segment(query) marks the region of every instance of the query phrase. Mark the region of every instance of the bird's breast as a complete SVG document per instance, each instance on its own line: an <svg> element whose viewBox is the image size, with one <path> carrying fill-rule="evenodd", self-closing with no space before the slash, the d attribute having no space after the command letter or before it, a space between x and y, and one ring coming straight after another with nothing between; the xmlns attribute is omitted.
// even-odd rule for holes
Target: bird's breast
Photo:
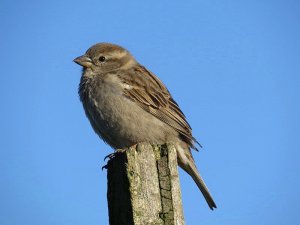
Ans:
<svg viewBox="0 0 300 225"><path fill-rule="evenodd" d="M103 127L106 127L111 120L115 121L115 118L118 111L117 106L119 106L121 102L125 100L122 94L122 90L115 76L109 74L92 78L88 77L82 77L80 84L79 91L80 98L83 104L83 106L90 120L98 123L101 122Z"/></svg>

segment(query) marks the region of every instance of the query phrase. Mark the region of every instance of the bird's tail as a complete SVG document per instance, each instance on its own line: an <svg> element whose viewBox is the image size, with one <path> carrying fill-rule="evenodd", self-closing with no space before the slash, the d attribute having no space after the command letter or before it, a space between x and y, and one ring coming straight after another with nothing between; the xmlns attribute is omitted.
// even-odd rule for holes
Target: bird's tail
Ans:
<svg viewBox="0 0 300 225"><path fill-rule="evenodd" d="M192 165L190 169L190 171L187 171L192 177L195 182L202 193L207 203L211 210L212 210L217 207L206 185L203 179L199 173L195 165Z"/></svg>
<svg viewBox="0 0 300 225"><path fill-rule="evenodd" d="M210 209L212 210L217 207L206 185L200 174L197 169L195 164L192 158L187 160L183 160L186 162L183 162L181 157L179 155L179 166L185 170L193 179L202 193Z"/></svg>

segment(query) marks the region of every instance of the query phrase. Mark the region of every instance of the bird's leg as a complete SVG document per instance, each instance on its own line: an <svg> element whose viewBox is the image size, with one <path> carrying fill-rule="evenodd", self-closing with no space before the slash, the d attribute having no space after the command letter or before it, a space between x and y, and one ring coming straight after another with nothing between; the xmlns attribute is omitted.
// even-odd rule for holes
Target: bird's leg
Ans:
<svg viewBox="0 0 300 225"><path fill-rule="evenodd" d="M116 150L114 151L116 152L111 153L106 156L105 155L104 161L107 159L111 160L112 159L116 157L116 155L122 153L126 151L125 149L118 149ZM105 169L107 169L107 163L106 165L102 166L102 170Z"/></svg>

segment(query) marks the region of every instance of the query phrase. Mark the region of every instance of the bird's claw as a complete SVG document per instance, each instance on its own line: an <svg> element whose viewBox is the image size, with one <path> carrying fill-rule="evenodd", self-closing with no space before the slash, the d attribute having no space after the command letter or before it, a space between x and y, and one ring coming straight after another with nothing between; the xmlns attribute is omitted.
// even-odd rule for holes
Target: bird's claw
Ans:
<svg viewBox="0 0 300 225"><path fill-rule="evenodd" d="M111 159L115 158L117 154L125 152L125 150L123 149L118 149L116 150L114 151L116 152L111 153L106 156L105 155L104 161L107 159L111 160Z"/></svg>
<svg viewBox="0 0 300 225"><path fill-rule="evenodd" d="M105 166L102 166L101 170L102 169L103 172L103 169L108 169L108 165L103 165Z"/></svg>
<svg viewBox="0 0 300 225"><path fill-rule="evenodd" d="M104 159L104 161L107 159L111 159L115 157L115 153L111 153L111 154L106 155Z"/></svg>

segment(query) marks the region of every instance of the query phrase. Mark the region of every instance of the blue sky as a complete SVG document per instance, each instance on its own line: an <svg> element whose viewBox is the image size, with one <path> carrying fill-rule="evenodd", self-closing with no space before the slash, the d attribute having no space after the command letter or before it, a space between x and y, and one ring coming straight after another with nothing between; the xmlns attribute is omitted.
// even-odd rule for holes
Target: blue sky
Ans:
<svg viewBox="0 0 300 225"><path fill-rule="evenodd" d="M219 208L212 212L208 208L196 186L188 176L180 170L180 175L186 224L235 224L239 225L268 224L299 224L300 194L300 131L300 105L300 2L291 0L255 1L155 1L148 2L134 1L59 1L55 0L37 1L27 1L1 0L0 5L1 31L0 42L1 52L0 59L2 71L0 78L1 117L0 176L0 224L11 225L65 225L108 224L106 193L106 172L101 171L104 156L111 152L110 147L104 144L94 133L84 114L77 92L81 68L71 60L84 53L88 47L98 42L112 42L123 46L130 50L138 61L160 77L167 86L185 113L196 137L204 147L199 153L194 153L195 160Z"/></svg>

